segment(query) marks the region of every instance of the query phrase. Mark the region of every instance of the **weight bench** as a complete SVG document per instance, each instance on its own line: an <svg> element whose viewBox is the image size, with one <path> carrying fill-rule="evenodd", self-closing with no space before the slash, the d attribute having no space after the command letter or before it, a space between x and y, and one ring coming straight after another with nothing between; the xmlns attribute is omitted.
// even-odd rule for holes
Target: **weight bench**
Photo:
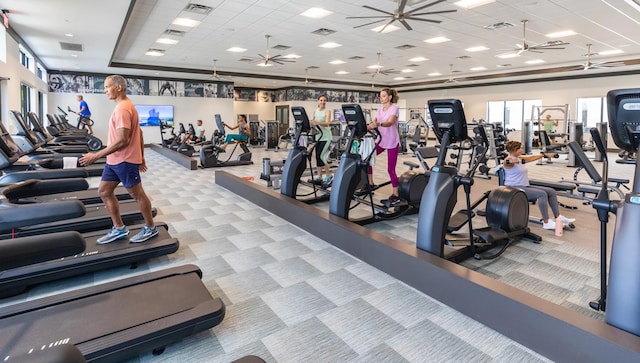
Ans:
<svg viewBox="0 0 640 363"><path fill-rule="evenodd" d="M566 144L562 143L552 143L549 136L545 130L539 130L539 136L541 141L542 151L544 153L553 153L565 151ZM542 165L546 162L547 163L552 163L551 159L546 157L544 162L541 158L537 165Z"/></svg>

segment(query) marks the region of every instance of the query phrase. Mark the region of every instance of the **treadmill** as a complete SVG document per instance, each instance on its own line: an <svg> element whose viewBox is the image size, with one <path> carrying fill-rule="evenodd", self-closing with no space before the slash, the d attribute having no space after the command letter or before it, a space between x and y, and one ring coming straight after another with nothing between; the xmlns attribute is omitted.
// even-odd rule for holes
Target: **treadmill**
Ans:
<svg viewBox="0 0 640 363"><path fill-rule="evenodd" d="M3 270L0 274L0 298L16 295L21 293L30 287L42 283L124 265L130 265L135 268L138 263L148 259L177 252L179 245L179 241L169 235L167 223L157 222L159 235L143 243L130 243L128 238L101 245L97 244L97 239L104 235L107 231L105 230L82 234L75 231L69 231L24 237L0 241L0 250L5 251L5 255L0 257L0 266ZM130 235L134 235L143 228L144 224L129 226ZM35 256L23 256L31 251L39 251ZM10 260L8 256L14 256Z"/></svg>
<svg viewBox="0 0 640 363"><path fill-rule="evenodd" d="M88 147L86 145L47 146L47 138L30 128L27 122L21 112L13 110L10 110L9 114L12 121L17 130L16 134L12 136L18 145L22 147L22 143L30 143L36 146L37 151L32 152L35 154L42 154L47 155L75 153L85 153L89 152Z"/></svg>
<svg viewBox="0 0 640 363"><path fill-rule="evenodd" d="M34 352L65 344L73 344L84 356L87 362L110 362L126 360L149 350L160 354L166 345L216 326L223 320L226 308L220 298L213 298L201 280L202 273L196 265L186 265L132 277L9 306L0 309L0 355L6 363L14 362L13 357L19 358Z"/></svg>
<svg viewBox="0 0 640 363"><path fill-rule="evenodd" d="M39 203L55 201L60 201L77 200L86 205L103 203L96 188L89 189L89 184L85 179L75 178L70 179L35 180L29 180L13 184L3 189L2 193L12 204L24 204ZM116 198L120 201L130 200L133 199L124 186L118 186L114 191Z"/></svg>
<svg viewBox="0 0 640 363"><path fill-rule="evenodd" d="M78 216L53 222L33 221L32 217L33 213L41 213L45 212L52 202L46 203L46 208L41 204L35 204L17 205L9 203L7 200L0 200L0 240L49 233L74 230L82 233L111 228L113 224L106 207L104 204L98 204L83 206L87 212L82 216ZM143 217L135 200L120 202L120 214L125 224L130 225L143 221ZM157 215L157 211L154 207L151 212L154 217ZM57 203L72 203L70 202L54 202Z"/></svg>

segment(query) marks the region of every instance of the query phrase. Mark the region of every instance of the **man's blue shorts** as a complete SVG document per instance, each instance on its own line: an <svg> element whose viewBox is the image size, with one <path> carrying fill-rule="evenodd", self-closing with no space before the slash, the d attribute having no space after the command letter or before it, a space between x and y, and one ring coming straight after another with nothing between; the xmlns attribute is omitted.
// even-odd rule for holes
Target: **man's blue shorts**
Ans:
<svg viewBox="0 0 640 363"><path fill-rule="evenodd" d="M140 165L126 162L123 162L115 165L105 164L101 179L103 181L114 181L121 182L125 188L130 188L136 185L141 182L140 173Z"/></svg>

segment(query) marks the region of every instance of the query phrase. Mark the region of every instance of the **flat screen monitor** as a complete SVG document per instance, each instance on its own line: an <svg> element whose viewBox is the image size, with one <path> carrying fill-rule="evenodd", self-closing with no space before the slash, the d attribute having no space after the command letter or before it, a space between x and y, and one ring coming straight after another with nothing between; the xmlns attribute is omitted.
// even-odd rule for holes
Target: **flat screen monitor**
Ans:
<svg viewBox="0 0 640 363"><path fill-rule="evenodd" d="M367 122L365 118L364 112L359 104L346 104L341 106L346 120L349 127L353 128L353 138L359 138L363 136L367 133Z"/></svg>
<svg viewBox="0 0 640 363"><path fill-rule="evenodd" d="M441 142L445 131L449 130L449 142L452 143L459 142L467 139L468 137L466 121L461 101L456 99L445 99L441 100L429 100L428 105L430 116L433 124L433 128L439 141Z"/></svg>
<svg viewBox="0 0 640 363"><path fill-rule="evenodd" d="M174 119L174 105L135 105L135 107L138 112L140 126L160 126L160 122L161 120L166 127L173 127Z"/></svg>
<svg viewBox="0 0 640 363"><path fill-rule="evenodd" d="M613 140L618 147L626 151L631 152L637 151L637 144L640 140L640 89L620 89L607 92L607 109L609 122L609 126Z"/></svg>
<svg viewBox="0 0 640 363"><path fill-rule="evenodd" d="M293 106L291 109L294 119L297 125L301 128L301 132L305 133L310 131L311 127L310 126L310 122L308 116L304 107L297 106Z"/></svg>

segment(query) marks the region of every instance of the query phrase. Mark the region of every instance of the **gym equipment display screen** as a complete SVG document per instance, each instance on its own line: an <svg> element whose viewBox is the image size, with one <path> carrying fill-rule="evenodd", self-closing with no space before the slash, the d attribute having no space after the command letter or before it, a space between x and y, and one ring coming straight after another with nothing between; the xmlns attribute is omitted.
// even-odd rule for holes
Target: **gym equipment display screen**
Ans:
<svg viewBox="0 0 640 363"><path fill-rule="evenodd" d="M174 118L174 105L135 105L136 110L138 111L140 126L160 126L160 121L162 121L166 126L171 127L173 126Z"/></svg>

